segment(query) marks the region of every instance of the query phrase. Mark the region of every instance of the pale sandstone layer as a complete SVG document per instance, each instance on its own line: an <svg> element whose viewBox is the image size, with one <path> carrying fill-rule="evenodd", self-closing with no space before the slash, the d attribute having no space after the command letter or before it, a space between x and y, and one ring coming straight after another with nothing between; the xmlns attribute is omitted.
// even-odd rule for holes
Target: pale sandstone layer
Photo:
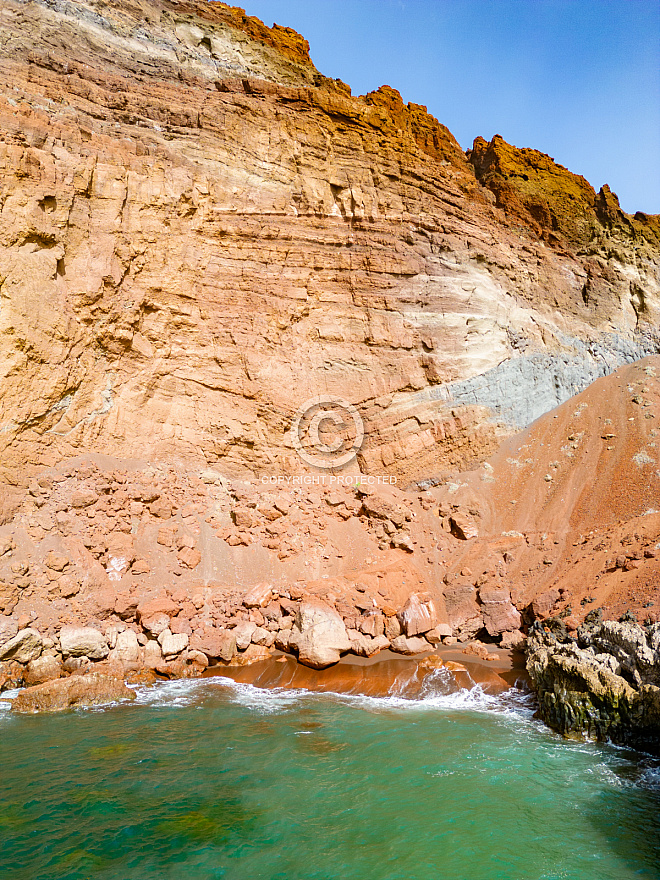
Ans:
<svg viewBox="0 0 660 880"><path fill-rule="evenodd" d="M478 140L467 158L446 127L386 86L362 98L314 69L305 40L287 28L270 28L219 2L6 2L0 12L0 61L4 84L0 98L0 444L2 473L12 482L25 478L27 466L48 466L90 450L123 458L217 466L227 476L304 471L287 435L293 414L312 395L333 393L358 406L367 434L358 462L362 471L419 480L485 459L502 439L620 364L658 350L658 218L624 215L607 187L599 193L541 153Z"/></svg>

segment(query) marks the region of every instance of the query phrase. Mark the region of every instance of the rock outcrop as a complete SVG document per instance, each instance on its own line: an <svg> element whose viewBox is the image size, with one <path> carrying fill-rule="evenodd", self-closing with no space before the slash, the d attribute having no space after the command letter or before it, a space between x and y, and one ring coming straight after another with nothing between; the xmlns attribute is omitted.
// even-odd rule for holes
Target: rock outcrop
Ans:
<svg viewBox="0 0 660 880"><path fill-rule="evenodd" d="M99 674L77 675L67 678L36 685L22 690L12 703L12 711L22 714L62 711L71 708L97 706L115 702L135 699L135 694L121 679Z"/></svg>
<svg viewBox="0 0 660 880"><path fill-rule="evenodd" d="M556 730L567 735L583 735L660 753L660 623L647 628L631 622L608 621L580 627L577 640L557 636L539 626L527 638L527 667L532 683L538 694L540 718Z"/></svg>

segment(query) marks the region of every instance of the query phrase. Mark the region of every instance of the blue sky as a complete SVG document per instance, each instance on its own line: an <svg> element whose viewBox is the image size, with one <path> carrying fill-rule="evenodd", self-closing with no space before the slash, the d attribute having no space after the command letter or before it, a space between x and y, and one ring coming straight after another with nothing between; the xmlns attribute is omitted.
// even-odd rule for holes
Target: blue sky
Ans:
<svg viewBox="0 0 660 880"><path fill-rule="evenodd" d="M660 0L243 0L247 12L266 22L294 27L309 40L313 62L327 76L340 77L359 95L386 83L399 90L405 100L423 104L451 130L465 149L478 134L489 139L497 132L514 145L538 148L574 172L584 175L596 189L607 182L619 197L624 210L660 213Z"/></svg>

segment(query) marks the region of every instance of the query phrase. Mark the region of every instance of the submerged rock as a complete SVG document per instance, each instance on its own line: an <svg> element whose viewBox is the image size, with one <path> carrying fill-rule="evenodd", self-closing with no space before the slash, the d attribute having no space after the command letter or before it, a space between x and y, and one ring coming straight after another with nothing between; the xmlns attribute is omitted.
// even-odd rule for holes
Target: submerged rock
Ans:
<svg viewBox="0 0 660 880"><path fill-rule="evenodd" d="M605 621L580 628L577 641L569 638L558 639L554 634L536 626L527 639L527 667L532 683L538 694L540 717L552 728L566 735L585 735L660 753L660 623L646 629L636 623Z"/></svg>
<svg viewBox="0 0 660 880"><path fill-rule="evenodd" d="M27 688L19 693L12 705L12 710L17 713L26 714L61 711L70 708L101 705L122 700L135 700L135 694L121 679L93 673L88 675L74 675L68 678L51 681Z"/></svg>

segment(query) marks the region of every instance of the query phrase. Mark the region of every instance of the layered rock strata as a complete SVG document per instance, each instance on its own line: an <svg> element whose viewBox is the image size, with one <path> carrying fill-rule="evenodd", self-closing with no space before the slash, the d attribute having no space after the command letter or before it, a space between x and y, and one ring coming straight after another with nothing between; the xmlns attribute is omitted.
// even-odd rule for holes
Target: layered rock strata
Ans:
<svg viewBox="0 0 660 880"><path fill-rule="evenodd" d="M658 218L624 215L607 187L596 193L587 182L535 151L479 140L466 157L449 131L417 104L405 104L389 86L362 97L314 69L305 39L284 27L271 28L219 2L4 2L0 12L0 67L5 85L0 96L0 466L5 479L22 482L29 466L48 466L90 449L115 456L219 466L227 476L304 471L288 437L292 418L302 403L320 393L337 395L358 407L367 432L358 460L361 471L419 479L482 461L508 435L619 365L658 350Z"/></svg>

